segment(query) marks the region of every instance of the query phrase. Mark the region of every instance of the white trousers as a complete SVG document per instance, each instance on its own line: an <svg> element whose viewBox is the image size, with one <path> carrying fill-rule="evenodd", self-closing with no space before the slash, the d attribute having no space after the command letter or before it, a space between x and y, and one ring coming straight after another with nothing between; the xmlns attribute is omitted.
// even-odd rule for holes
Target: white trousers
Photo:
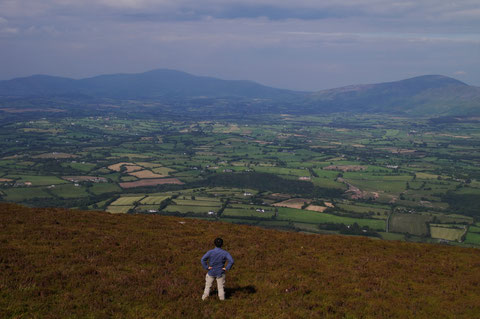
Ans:
<svg viewBox="0 0 480 319"><path fill-rule="evenodd" d="M224 283L225 285L225 274L224 274L220 277L217 278L213 276L206 274L205 285L205 289L202 298L204 300L209 296L211 287L215 279L217 280L218 295L220 300L225 300Z"/></svg>

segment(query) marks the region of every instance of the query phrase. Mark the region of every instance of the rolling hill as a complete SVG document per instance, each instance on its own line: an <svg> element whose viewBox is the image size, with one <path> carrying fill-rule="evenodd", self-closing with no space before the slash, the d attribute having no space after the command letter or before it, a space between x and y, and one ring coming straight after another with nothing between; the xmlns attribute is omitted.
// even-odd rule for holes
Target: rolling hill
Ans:
<svg viewBox="0 0 480 319"><path fill-rule="evenodd" d="M14 79L0 82L0 101L7 99L7 106L14 98L16 105L22 105L17 100L37 98L63 99L79 100L84 98L128 100L149 100L165 102L169 104L189 104L184 109L175 107L177 111L190 112L194 106L201 114L205 108L210 110L214 107L214 114L240 114L246 111L259 114L276 113L317 114L339 112L362 113L381 113L386 114L435 117L440 116L480 116L480 88L468 85L455 79L439 75L426 75L399 81L364 85L356 85L314 92L301 92L272 88L250 81L230 81L209 77L197 76L175 70L159 69L143 73L102 75L78 80L42 75Z"/></svg>
<svg viewBox="0 0 480 319"><path fill-rule="evenodd" d="M334 108L338 111L362 113L381 113L423 115L463 115L480 114L480 88L471 86L455 79L439 75L427 75L399 81L366 85L355 85L334 89L319 91L309 96L310 102L316 109L330 110Z"/></svg>
<svg viewBox="0 0 480 319"><path fill-rule="evenodd" d="M83 94L87 96L96 97L124 99L146 99L177 98L209 97L213 98L232 97L255 98L283 98L295 96L300 93L291 91L267 87L251 81L223 80L210 77L197 76L178 71L166 69L159 69L143 73L135 74L119 74L103 75L77 80L67 78L39 75L5 81L0 81L0 96L30 97L35 96L63 96Z"/></svg>
<svg viewBox="0 0 480 319"><path fill-rule="evenodd" d="M0 204L0 318L110 318L115 317L134 318L332 318L475 318L480 312L480 251L475 249L436 245L381 241L364 238L292 233L214 222L153 215L114 215L102 212L65 210L52 208L34 209L11 204ZM218 236L224 237L225 247L235 259L235 265L227 275L227 301L220 302L212 295L205 303L200 299L205 275L199 261L205 251L212 248L213 239Z"/></svg>

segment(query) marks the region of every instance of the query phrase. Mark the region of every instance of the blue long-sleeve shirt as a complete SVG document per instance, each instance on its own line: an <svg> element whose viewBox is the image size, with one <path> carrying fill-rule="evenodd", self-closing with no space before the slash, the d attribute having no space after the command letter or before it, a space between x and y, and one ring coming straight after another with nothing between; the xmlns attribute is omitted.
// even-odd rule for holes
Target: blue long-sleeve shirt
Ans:
<svg viewBox="0 0 480 319"><path fill-rule="evenodd" d="M224 266L226 261L228 260L228 264L225 270L230 270L234 263L234 261L232 257L227 251L217 247L213 248L215 249L210 250L202 257L201 262L204 269L207 270L209 266L213 268L208 271L208 275L214 277L218 277L222 276L225 271L222 269ZM208 264L206 263L208 259Z"/></svg>

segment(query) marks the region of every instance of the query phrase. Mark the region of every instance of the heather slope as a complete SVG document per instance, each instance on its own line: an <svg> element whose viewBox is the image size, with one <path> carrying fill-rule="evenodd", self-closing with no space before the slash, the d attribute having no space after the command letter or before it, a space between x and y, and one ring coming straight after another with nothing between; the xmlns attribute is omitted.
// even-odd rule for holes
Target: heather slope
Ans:
<svg viewBox="0 0 480 319"><path fill-rule="evenodd" d="M134 215L113 215L101 212L72 211L56 209L32 209L9 204L0 204L0 318L27 317L47 318L174 317L196 318L205 317L268 317L289 318L293 317L406 318L472 318L480 312L480 250L434 245L379 241L363 238L298 234L220 223L160 216ZM216 236L222 236L237 263L227 277L229 299L222 303L212 297L204 303L200 300L204 276L199 260Z"/></svg>

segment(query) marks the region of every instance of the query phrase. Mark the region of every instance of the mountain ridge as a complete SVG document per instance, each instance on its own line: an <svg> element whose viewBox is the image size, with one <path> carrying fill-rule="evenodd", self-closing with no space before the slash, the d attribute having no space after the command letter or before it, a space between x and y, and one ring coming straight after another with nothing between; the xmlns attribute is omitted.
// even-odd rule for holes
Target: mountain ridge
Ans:
<svg viewBox="0 0 480 319"><path fill-rule="evenodd" d="M46 75L36 75L8 80L0 81L0 96L28 96L45 95L84 94L96 97L117 98L156 98L168 96L179 97L195 97L199 96L222 97L271 98L277 96L294 95L298 92L282 89L278 89L262 85L252 81L244 80L224 80L213 77L199 76L180 71L168 69L157 69L141 73L122 73L101 75L79 79L75 79Z"/></svg>
<svg viewBox="0 0 480 319"><path fill-rule="evenodd" d="M124 73L100 75L82 79L74 79L45 75L37 75L9 80L0 81L0 97L11 98L82 96L89 97L127 100L136 99L176 101L187 101L193 99L228 99L236 105L232 111L242 112L242 108L236 104L251 100L257 104L266 103L266 107L258 106L255 110L259 113L269 112L314 114L338 112L399 114L418 116L480 115L480 89L453 78L441 75L424 75L398 81L353 85L313 92L294 91L269 87L252 81L242 80L224 80L213 77L193 75L185 72L168 69L157 69L141 73ZM216 112L222 112L219 107Z"/></svg>

